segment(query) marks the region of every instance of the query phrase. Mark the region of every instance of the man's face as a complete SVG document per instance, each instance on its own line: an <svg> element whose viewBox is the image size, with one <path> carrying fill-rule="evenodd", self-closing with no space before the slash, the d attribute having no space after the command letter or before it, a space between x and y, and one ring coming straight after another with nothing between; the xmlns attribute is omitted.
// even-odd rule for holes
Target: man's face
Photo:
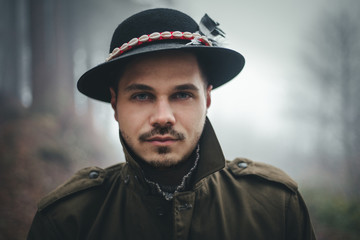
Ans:
<svg viewBox="0 0 360 240"><path fill-rule="evenodd" d="M211 102L210 93L212 86L206 86L195 56L189 53L173 52L154 54L134 60L127 66L119 82L117 95L111 88L111 103L115 113L115 118L118 122L121 134L127 144L136 155L151 165L162 168L172 166L188 158L194 149L202 133L208 108Z"/></svg>

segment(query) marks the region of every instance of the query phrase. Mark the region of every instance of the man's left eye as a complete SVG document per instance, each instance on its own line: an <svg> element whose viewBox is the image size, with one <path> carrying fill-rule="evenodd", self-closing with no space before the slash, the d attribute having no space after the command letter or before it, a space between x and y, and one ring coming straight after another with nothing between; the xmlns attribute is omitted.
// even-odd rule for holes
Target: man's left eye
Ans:
<svg viewBox="0 0 360 240"><path fill-rule="evenodd" d="M183 92L179 92L175 94L174 93L174 98L179 99L187 99L193 96L189 93Z"/></svg>

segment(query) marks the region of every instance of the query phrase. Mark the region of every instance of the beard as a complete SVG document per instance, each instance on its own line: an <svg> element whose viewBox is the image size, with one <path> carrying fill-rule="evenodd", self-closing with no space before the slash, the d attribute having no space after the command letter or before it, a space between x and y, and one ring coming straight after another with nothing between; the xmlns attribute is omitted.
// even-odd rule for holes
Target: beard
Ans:
<svg viewBox="0 0 360 240"><path fill-rule="evenodd" d="M134 147L134 143L132 142L130 137L123 132L124 131L119 130L120 137L123 139L126 146L129 151L136 161L139 161L157 169L163 169L172 168L188 160L189 157L194 150L200 138L202 131L198 133L196 139L193 140L193 143L190 144L194 146L181 158L175 158L172 154L172 146L164 146L156 147L155 151L158 154L156 158L145 159L140 156L136 151ZM146 142L150 138L157 135L164 135L166 134L171 136L177 141L185 141L186 139L184 134L175 130L170 126L164 127L155 127L150 131L144 133L139 136L138 139L139 143Z"/></svg>

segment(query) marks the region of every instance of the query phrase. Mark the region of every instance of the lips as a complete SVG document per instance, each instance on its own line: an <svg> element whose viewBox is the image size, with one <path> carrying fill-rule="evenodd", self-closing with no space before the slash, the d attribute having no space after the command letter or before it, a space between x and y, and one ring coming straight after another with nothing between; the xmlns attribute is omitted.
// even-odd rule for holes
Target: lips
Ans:
<svg viewBox="0 0 360 240"><path fill-rule="evenodd" d="M180 140L173 137L167 136L153 136L155 137L151 137L147 139L146 138L146 142L148 142L154 145L158 145L165 146L170 145Z"/></svg>

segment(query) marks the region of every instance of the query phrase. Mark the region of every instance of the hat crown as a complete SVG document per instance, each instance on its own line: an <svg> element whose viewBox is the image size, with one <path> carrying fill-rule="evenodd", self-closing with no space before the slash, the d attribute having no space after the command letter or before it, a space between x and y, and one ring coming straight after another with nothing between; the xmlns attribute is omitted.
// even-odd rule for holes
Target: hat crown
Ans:
<svg viewBox="0 0 360 240"><path fill-rule="evenodd" d="M142 11L128 18L118 25L114 32L110 46L109 52L112 52L114 48L119 47L124 43L128 42L133 38L137 38L145 34L147 35L156 32L172 31L191 32L196 32L199 28L197 23L189 16L179 11L171 9L160 8Z"/></svg>

